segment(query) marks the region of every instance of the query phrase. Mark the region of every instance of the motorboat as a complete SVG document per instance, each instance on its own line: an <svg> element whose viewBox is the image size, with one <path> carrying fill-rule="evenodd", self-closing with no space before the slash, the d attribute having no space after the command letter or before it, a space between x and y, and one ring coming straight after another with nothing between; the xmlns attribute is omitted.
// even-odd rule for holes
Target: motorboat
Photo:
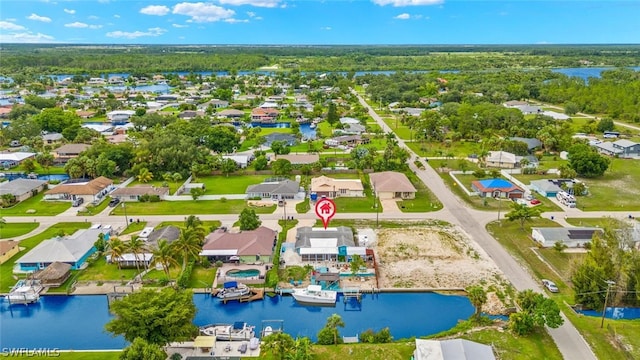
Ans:
<svg viewBox="0 0 640 360"><path fill-rule="evenodd" d="M216 296L221 299L226 300L232 299L236 299L250 294L250 288L244 284L234 281L224 282L223 288Z"/></svg>
<svg viewBox="0 0 640 360"><path fill-rule="evenodd" d="M227 324L213 325L208 325L200 328L201 334L209 336L215 336L217 340L226 341L248 341L255 337L254 325L253 327L244 322L240 321L231 325Z"/></svg>
<svg viewBox="0 0 640 360"><path fill-rule="evenodd" d="M263 330L262 337L265 337L270 335L273 334L273 328L270 326L266 326Z"/></svg>
<svg viewBox="0 0 640 360"><path fill-rule="evenodd" d="M310 304L329 305L335 305L337 297L337 292L330 290L323 290L320 285L310 285L306 288L300 289L294 289L292 295L297 302L302 303Z"/></svg>
<svg viewBox="0 0 640 360"><path fill-rule="evenodd" d="M10 291L6 298L10 304L29 304L37 302L39 299L39 294L43 288L38 282L26 281L19 281Z"/></svg>

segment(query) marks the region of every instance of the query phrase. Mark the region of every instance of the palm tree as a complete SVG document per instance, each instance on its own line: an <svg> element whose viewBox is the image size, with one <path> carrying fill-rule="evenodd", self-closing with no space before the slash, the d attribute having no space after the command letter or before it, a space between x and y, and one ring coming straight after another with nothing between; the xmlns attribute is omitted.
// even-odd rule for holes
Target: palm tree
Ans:
<svg viewBox="0 0 640 360"><path fill-rule="evenodd" d="M334 337L334 344L338 344L338 333L339 335L338 327L344 327L345 325L344 321L343 320L340 315L333 313L327 320L326 326L324 327L331 329L332 332Z"/></svg>
<svg viewBox="0 0 640 360"><path fill-rule="evenodd" d="M126 245L123 241L118 238L113 238L109 240L107 247L107 252L111 259L111 262L116 262L119 269L121 269L120 261L118 261L121 256L125 253L126 249Z"/></svg>
<svg viewBox="0 0 640 360"><path fill-rule="evenodd" d="M182 254L182 271L184 271L187 265L188 260L192 257L197 257L201 249L201 245L203 238L203 232L201 228L189 228L187 229L182 229L179 237L173 244L175 251Z"/></svg>
<svg viewBox="0 0 640 360"><path fill-rule="evenodd" d="M127 250L132 253L134 254L135 261L136 265L136 268L139 274L140 270L139 265L140 265L139 261L138 254L143 254L143 261L144 259L144 253L146 250L146 246L142 239L138 237L134 237L128 242L127 246Z"/></svg>
<svg viewBox="0 0 640 360"><path fill-rule="evenodd" d="M295 346L295 343L293 339L290 335L283 332L276 332L263 338L263 346L262 347L272 353L273 358L278 359L285 359L286 356L291 353L291 352Z"/></svg>
<svg viewBox="0 0 640 360"><path fill-rule="evenodd" d="M482 306L487 302L487 294L481 286L468 286L466 290L468 297L475 309L475 313L474 313L473 317L478 318L481 314L482 310Z"/></svg>
<svg viewBox="0 0 640 360"><path fill-rule="evenodd" d="M158 242L158 246L153 252L153 264L160 264L162 267L168 279L170 278L169 268L173 265L178 266L178 261L175 259L173 246L168 243L166 239L160 239Z"/></svg>
<svg viewBox="0 0 640 360"><path fill-rule="evenodd" d="M142 168L139 173L137 177L138 181L142 183L146 183L152 180L153 180L153 173L151 172L146 168Z"/></svg>
<svg viewBox="0 0 640 360"><path fill-rule="evenodd" d="M189 215L185 220L185 221L184 225L186 229L195 229L201 226L202 222L198 217L194 215Z"/></svg>

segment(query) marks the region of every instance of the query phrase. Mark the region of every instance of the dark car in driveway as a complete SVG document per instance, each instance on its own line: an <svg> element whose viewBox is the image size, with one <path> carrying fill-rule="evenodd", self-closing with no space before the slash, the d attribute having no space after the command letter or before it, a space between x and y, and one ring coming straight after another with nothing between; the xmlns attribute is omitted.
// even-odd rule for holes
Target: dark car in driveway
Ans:
<svg viewBox="0 0 640 360"><path fill-rule="evenodd" d="M114 207L120 203L120 199L118 198L114 198L109 202L109 206L112 207Z"/></svg>

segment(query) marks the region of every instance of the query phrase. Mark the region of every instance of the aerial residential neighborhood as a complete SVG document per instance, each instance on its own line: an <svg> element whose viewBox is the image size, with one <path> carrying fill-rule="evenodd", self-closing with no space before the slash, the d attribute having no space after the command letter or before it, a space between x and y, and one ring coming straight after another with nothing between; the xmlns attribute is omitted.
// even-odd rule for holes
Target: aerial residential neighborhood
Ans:
<svg viewBox="0 0 640 360"><path fill-rule="evenodd" d="M138 70L67 76L48 72L24 78L12 72L3 78L0 108L5 109L0 140L0 263L3 346L88 350L115 350L123 357L138 346L156 354L153 358L280 358L275 342L284 341L291 359L302 347L320 359L328 351L365 358L361 351L389 352L389 358L440 359L512 359L516 348L536 348L533 358L564 359L633 358L638 355L638 287L640 243L640 127L630 118L585 104L577 93L562 99L554 91L568 85L568 76L540 69L527 74L537 85L523 93L519 72L401 72L368 73L279 71L185 72ZM28 315L28 327L9 314L36 307L74 322L88 321L86 333L76 339L52 320L40 325L37 312ZM617 92L623 78L637 76L637 70L614 69L598 71L595 83ZM36 323L56 335L42 343L27 334ZM164 322L153 339L137 331ZM593 97L604 96L584 81L580 86Z"/></svg>

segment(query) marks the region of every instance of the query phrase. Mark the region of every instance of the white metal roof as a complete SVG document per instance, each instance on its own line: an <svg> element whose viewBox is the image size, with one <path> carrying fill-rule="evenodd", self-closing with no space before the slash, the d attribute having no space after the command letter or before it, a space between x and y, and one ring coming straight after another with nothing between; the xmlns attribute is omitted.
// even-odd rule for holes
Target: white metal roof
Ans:
<svg viewBox="0 0 640 360"><path fill-rule="evenodd" d="M199 255L202 256L230 256L237 255L238 253L238 249L216 249L214 250L205 250L201 251Z"/></svg>
<svg viewBox="0 0 640 360"><path fill-rule="evenodd" d="M314 247L310 248L300 248L299 250L301 255L320 254L330 255L334 254L338 254L338 250L337 247Z"/></svg>
<svg viewBox="0 0 640 360"><path fill-rule="evenodd" d="M338 239L336 238L310 238L309 240L312 248L331 247L337 247Z"/></svg>

